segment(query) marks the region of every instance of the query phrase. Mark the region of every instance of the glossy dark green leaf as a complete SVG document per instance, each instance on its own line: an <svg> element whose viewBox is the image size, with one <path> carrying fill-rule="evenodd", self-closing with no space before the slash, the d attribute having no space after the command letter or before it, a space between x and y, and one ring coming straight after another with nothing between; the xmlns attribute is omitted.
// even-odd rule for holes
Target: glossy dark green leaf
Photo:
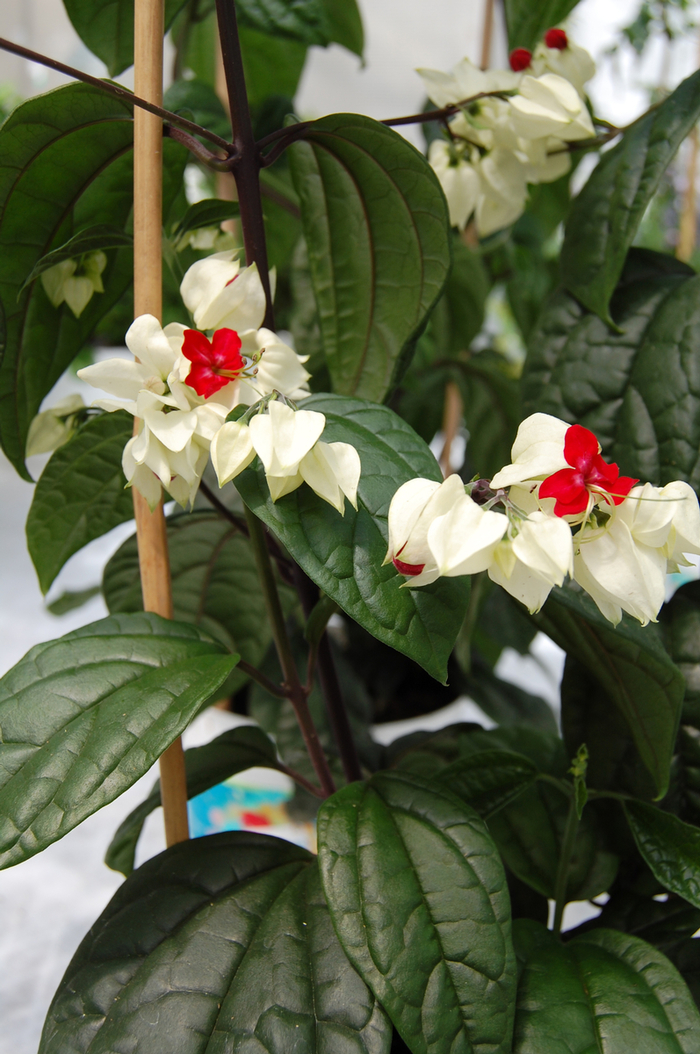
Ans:
<svg viewBox="0 0 700 1054"><path fill-rule="evenodd" d="M440 782L478 812L485 819L511 802L536 781L538 768L526 756L510 751L489 750L473 754L448 766L439 773Z"/></svg>
<svg viewBox="0 0 700 1054"><path fill-rule="evenodd" d="M133 64L134 34L134 0L65 0L65 9L78 35L86 46L105 63L112 78ZM167 30L177 14L188 0L165 0L165 29Z"/></svg>
<svg viewBox="0 0 700 1054"><path fill-rule="evenodd" d="M681 83L671 95L626 129L619 143L604 154L584 187L572 204L561 254L561 271L564 285L582 304L608 321L610 299L622 272L626 254L633 241L644 212L683 139L690 133L700 117L700 73L695 73Z"/></svg>
<svg viewBox="0 0 700 1054"><path fill-rule="evenodd" d="M542 896L552 898L569 806L568 796L549 783L538 781L490 816L488 826L505 864L519 879ZM459 762L478 764L481 754L505 751L524 755L537 770L559 780L567 778L569 759L561 739L555 734L534 728L512 725L486 731L481 729L459 731L460 725L452 732L448 728L420 746L418 752L442 750L443 756L451 740L453 755L457 750L459 760L452 763L457 769ZM567 900L587 899L606 891L614 880L618 864L617 857L609 851L596 815L588 809L584 815L577 834L566 890ZM409 753L400 762L401 768L412 761ZM443 769L438 769L433 777L442 778Z"/></svg>
<svg viewBox="0 0 700 1054"><path fill-rule="evenodd" d="M473 661L469 675L465 675L464 684L465 690L488 716L499 725L507 726L518 725L529 725L544 732L557 733L557 723L552 708L542 697L533 695L525 689L500 678L482 661Z"/></svg>
<svg viewBox="0 0 700 1054"><path fill-rule="evenodd" d="M700 401L695 380L700 366L700 349L694 334L700 325L700 280L687 267L662 254L633 250L611 306L623 332L616 335L596 315L588 313L571 295L561 290L548 302L531 342L523 377L524 413L539 411L582 424L596 433L605 455L620 464L622 472L660 485L681 478L700 488Z"/></svg>
<svg viewBox="0 0 700 1054"><path fill-rule="evenodd" d="M322 804L318 820L319 860L323 887L337 934L349 958L380 1001L413 1054L441 1054L456 1051L503 1054L510 1051L515 979L515 965L510 936L510 912L505 876L495 847L478 816L449 792L416 777L384 772L365 783L352 783Z"/></svg>
<svg viewBox="0 0 700 1054"><path fill-rule="evenodd" d="M60 616L81 607L90 600L101 593L101 587L98 585L81 590L71 591L65 591L61 594L53 601L45 606L52 615Z"/></svg>
<svg viewBox="0 0 700 1054"><path fill-rule="evenodd" d="M364 47L364 32L361 15L356 0L321 0L323 8L330 41L337 43L362 58Z"/></svg>
<svg viewBox="0 0 700 1054"><path fill-rule="evenodd" d="M518 919L513 925L517 951L523 966L518 989L513 1054L631 1054L696 1054L700 1040L700 1015L679 973L663 954L640 939L608 929L596 929L563 945L536 922Z"/></svg>
<svg viewBox="0 0 700 1054"><path fill-rule="evenodd" d="M296 41L309 45L327 45L330 40L324 0L237 0L236 7L237 15L241 24L273 37L279 37Z"/></svg>
<svg viewBox="0 0 700 1054"><path fill-rule="evenodd" d="M136 782L185 728L223 682L238 660L193 627L151 614L113 616L76 630L57 640L36 646L0 680L0 867L14 864L38 853Z"/></svg>
<svg viewBox="0 0 700 1054"><path fill-rule="evenodd" d="M668 956L683 978L696 1004L700 1009L700 941L690 938L681 942L669 952Z"/></svg>
<svg viewBox="0 0 700 1054"><path fill-rule="evenodd" d="M559 25L577 4L579 0L505 0L505 8L509 48L523 47L532 50L549 28Z"/></svg>
<svg viewBox="0 0 700 1054"><path fill-rule="evenodd" d="M265 655L271 635L254 559L248 539L215 512L203 510L168 517L167 530L175 619L195 624L222 644L227 650L238 653L250 664L258 666ZM110 613L135 612L143 609L136 539L135 535L126 541L112 557L105 568L102 587ZM225 694L232 694L244 684L247 678L240 670L236 670L225 686ZM283 589L283 605L288 611L292 598L290 589Z"/></svg>
<svg viewBox="0 0 700 1054"><path fill-rule="evenodd" d="M675 816L643 802L629 800L624 804L625 812L640 852L658 881L672 892L682 897L696 907L700 908L700 828L684 822Z"/></svg>
<svg viewBox="0 0 700 1054"><path fill-rule="evenodd" d="M391 565L381 566L386 554L386 517L392 496L402 483L415 476L441 480L439 468L424 442L391 410L358 399L316 394L303 402L305 407L326 414L324 441L350 442L359 452L363 468L358 491L358 513L346 503L344 517L305 486L273 504L261 469L252 467L238 477L235 483L249 508L268 525L315 583L366 630L391 647L410 656L441 682L446 680L446 664L464 617L468 595L467 579L443 579L423 589L402 588L403 580Z"/></svg>
<svg viewBox="0 0 700 1054"><path fill-rule="evenodd" d="M52 308L39 282L21 292L23 285L39 260L46 255L78 199L107 165L118 160L132 145L131 106L84 84L71 84L20 105L0 128L0 298L5 315L4 349L0 373L0 434L4 450L19 472L30 479L23 464L27 429L42 400L90 334L96 320L111 306L112 272L119 260L110 265L102 277L107 293L95 295L79 320L66 307ZM131 207L131 194L127 201L118 193L104 202L100 222L123 228ZM117 295L122 296L124 280L115 275ZM118 169L129 180L128 165ZM117 254L131 258L128 249Z"/></svg>
<svg viewBox="0 0 700 1054"><path fill-rule="evenodd" d="M306 850L275 838L246 832L229 832L178 844L140 867L122 886L83 941L68 968L49 1011L40 1046L40 1054L94 1054L121 1049L142 1050L155 1054L211 1054L215 1051L266 1051L270 1054L388 1054L392 1029L379 1005L349 963L337 939L321 892L315 860Z"/></svg>
<svg viewBox="0 0 700 1054"><path fill-rule="evenodd" d="M656 947L675 962L674 951L695 933L700 927L700 910L679 897L671 895L665 900L655 899L651 896L644 896L628 890L613 891L599 916L584 923L573 932L571 936L600 927L622 931L640 938Z"/></svg>
<svg viewBox="0 0 700 1054"><path fill-rule="evenodd" d="M277 38L241 25L239 31L246 84L250 105L256 107L263 103L266 98L273 95L287 96L291 99L295 96L307 56L307 47L304 43L284 38Z"/></svg>
<svg viewBox="0 0 700 1054"><path fill-rule="evenodd" d="M321 119L308 126L303 139L290 147L290 165L299 200L325 355L335 392L382 401L404 368L431 309L442 291L450 266L450 236L444 196L426 159L396 132L365 116L338 113Z"/></svg>
<svg viewBox="0 0 700 1054"><path fill-rule="evenodd" d="M201 201L191 205L173 232L173 237L178 237L192 231L211 226L219 226L222 222L239 216L239 207L238 202L227 201L213 198Z"/></svg>
<svg viewBox="0 0 700 1054"><path fill-rule="evenodd" d="M595 789L627 793L649 800L655 797L656 789L652 776L642 761L629 725L598 678L570 653L566 658L561 687L561 725L568 756L573 757L580 746L585 743L588 751L588 781Z"/></svg>
<svg viewBox="0 0 700 1054"><path fill-rule="evenodd" d="M59 263L101 250L116 248L129 248L133 246L133 237L124 231L101 224L82 230L71 238L63 245L47 254L38 261L26 281L25 286L29 284L45 271Z"/></svg>
<svg viewBox="0 0 700 1054"><path fill-rule="evenodd" d="M245 725L227 731L207 744L186 750L184 754L187 777L187 791L188 799L195 797L239 772L258 766L276 769L280 769L275 746L258 726ZM105 856L107 866L127 876L133 872L136 847L146 818L161 805L160 780L158 780L149 796L125 818L115 833Z"/></svg>
<svg viewBox="0 0 700 1054"><path fill-rule="evenodd" d="M639 754L653 779L658 797L663 797L668 787L670 764L679 723L684 689L683 677L664 648L654 627L642 627L626 614L619 625L613 628L587 596L568 589L555 589L536 620L541 629L585 666L618 708L630 730Z"/></svg>
<svg viewBox="0 0 700 1054"><path fill-rule="evenodd" d="M501 354L484 350L461 363L455 375L462 396L464 422L469 433L466 455L469 474L490 478L504 464L509 463L512 444L522 416L520 405L520 384L512 368Z"/></svg>
<svg viewBox="0 0 700 1054"><path fill-rule="evenodd" d="M133 500L121 467L122 452L133 432L133 418L124 411L91 417L68 442L55 451L46 466L36 486L26 525L28 548L36 569L42 591L46 593L68 558L92 540L101 536L119 524L133 518Z"/></svg>
<svg viewBox="0 0 700 1054"><path fill-rule="evenodd" d="M163 103L164 107L176 113L180 113L228 141L232 136L230 119L221 101L213 87L201 80L192 79L175 81L164 94Z"/></svg>
<svg viewBox="0 0 700 1054"><path fill-rule="evenodd" d="M453 264L445 286L444 293L431 317L436 330L445 330L436 333L440 356L457 354L466 352L482 327L485 311L485 303L491 287L491 281L479 253L467 247L460 237L452 237ZM445 317L439 320L440 307Z"/></svg>
<svg viewBox="0 0 700 1054"><path fill-rule="evenodd" d="M696 729L700 727L700 583L692 582L684 585L678 589L668 604L664 605L660 617L662 627L665 632L665 642L673 660L681 671L685 681L685 692L683 704L683 722L693 725Z"/></svg>

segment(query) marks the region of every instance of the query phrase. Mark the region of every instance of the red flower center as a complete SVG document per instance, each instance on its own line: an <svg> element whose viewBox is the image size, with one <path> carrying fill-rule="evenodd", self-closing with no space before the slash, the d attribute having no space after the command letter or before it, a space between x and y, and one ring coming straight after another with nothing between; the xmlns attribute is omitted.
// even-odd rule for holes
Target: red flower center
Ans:
<svg viewBox="0 0 700 1054"><path fill-rule="evenodd" d="M532 55L531 51L525 48L514 48L509 55L509 61L511 68L514 72L519 72L525 70L530 66Z"/></svg>
<svg viewBox="0 0 700 1054"><path fill-rule="evenodd" d="M549 48L560 50L565 50L568 46L568 40L566 32L562 29L558 28L550 28L546 33L544 39L545 45Z"/></svg>
<svg viewBox="0 0 700 1054"><path fill-rule="evenodd" d="M564 457L570 468L562 469L545 479L539 489L539 498L556 498L554 514L561 517L587 512L590 493L602 496L608 504L620 504L638 480L620 476L617 464L608 464L601 456L598 442L594 434L580 425L573 425L565 432Z"/></svg>
<svg viewBox="0 0 700 1054"><path fill-rule="evenodd" d="M225 328L216 331L211 341L201 332L189 329L185 330L182 348L183 355L193 364L185 381L199 395L207 399L240 375L246 365L240 353L241 341L237 332Z"/></svg>
<svg viewBox="0 0 700 1054"><path fill-rule="evenodd" d="M426 564L411 564L403 561L398 558L405 548L407 543L405 543L398 552L397 555L392 558L392 562L398 571L405 576L409 577L418 576L423 570Z"/></svg>

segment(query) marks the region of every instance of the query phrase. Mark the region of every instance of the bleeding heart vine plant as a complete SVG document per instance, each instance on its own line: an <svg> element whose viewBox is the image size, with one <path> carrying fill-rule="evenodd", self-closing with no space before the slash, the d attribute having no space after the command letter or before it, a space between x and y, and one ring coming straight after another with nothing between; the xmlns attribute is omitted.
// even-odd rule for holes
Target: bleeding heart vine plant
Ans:
<svg viewBox="0 0 700 1054"><path fill-rule="evenodd" d="M116 832L105 861L127 879L77 950L47 1014L40 1054L102 1051L381 1054L546 1054L560 1052L696 1054L700 1042L700 760L700 587L692 581L671 592L668 577L700 555L699 277L687 263L635 243L642 219L679 147L700 119L700 73L623 130L592 113L584 90L595 66L559 24L575 5L505 0L511 68L482 71L465 58L450 72L419 70L429 100L423 113L379 121L354 113L298 121L292 104L308 46L335 42L361 56L363 31L355 0L173 2L165 12L176 50L175 80L161 105L73 70L76 82L20 104L0 126L0 296L4 320L0 389L0 437L7 457L27 480L26 456L54 451L37 482L27 525L28 546L44 593L72 554L133 516L132 490L159 516L164 498L183 507L166 517L174 619L142 610L136 537L107 562L101 587L110 617L33 648L0 682L0 863L7 868L43 850L144 776L204 708L225 697L255 721L185 755L188 798L256 765L288 773L298 786L295 808L317 821L318 855L266 834L236 831L179 841L135 870L135 849L145 817L171 793L164 780ZM133 108L163 118L164 318L132 311ZM538 631L566 651L559 726L547 702L499 678L495 665L506 647L527 654ZM118 28L65 0L74 28L114 76L134 62L128 0L118 0ZM480 704L490 727L462 722L379 746L370 725L434 712L464 693ZM523 365L478 340L490 290L503 289L528 351ZM77 374L98 391L92 404L50 397L57 379L87 349L125 342L132 358L94 356ZM571 161L610 142L581 192L570 197ZM565 906L589 900L599 915L563 931ZM216 34L221 42L230 116L214 90ZM392 129L413 122L426 128L425 155ZM0 46L56 67L61 65L4 40ZM462 465L452 463L460 427L467 439ZM442 433L440 464L427 445ZM187 202L195 174L204 197Z"/></svg>

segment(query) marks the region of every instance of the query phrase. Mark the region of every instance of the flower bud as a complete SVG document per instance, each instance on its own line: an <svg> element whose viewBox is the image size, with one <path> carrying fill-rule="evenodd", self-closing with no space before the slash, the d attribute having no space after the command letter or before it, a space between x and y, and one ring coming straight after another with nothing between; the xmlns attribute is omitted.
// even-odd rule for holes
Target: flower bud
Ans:
<svg viewBox="0 0 700 1054"><path fill-rule="evenodd" d="M545 33L544 41L547 47L558 50L565 50L568 46L568 38L566 32L560 28L551 28Z"/></svg>
<svg viewBox="0 0 700 1054"><path fill-rule="evenodd" d="M531 51L525 48L515 48L510 52L509 61L511 69L515 72L520 72L526 69L530 66L532 55Z"/></svg>

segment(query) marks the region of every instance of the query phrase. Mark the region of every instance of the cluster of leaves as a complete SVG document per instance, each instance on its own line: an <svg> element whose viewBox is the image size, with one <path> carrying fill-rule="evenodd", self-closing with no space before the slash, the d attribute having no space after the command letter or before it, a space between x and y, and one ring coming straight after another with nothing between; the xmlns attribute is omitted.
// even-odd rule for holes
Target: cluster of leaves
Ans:
<svg viewBox="0 0 700 1054"><path fill-rule="evenodd" d="M447 386L460 393L468 438L463 475L489 475L506 462L520 415L539 410L591 427L622 472L661 484L678 477L700 487L700 409L697 275L666 254L632 248L639 223L682 139L700 118L700 73L622 135L572 204L566 180L538 187L516 227L479 247L449 232L445 200L425 158L391 129L360 115L337 114L313 122L262 179L269 255L278 268L279 320L312 358L314 392L305 405L325 413L327 439L355 445L362 462L358 509L340 515L305 487L272 504L257 462L237 480L240 497L274 538L278 588L301 671L332 610L341 612L330 649L364 779L344 782L343 754L318 686L308 701L339 789L318 810L318 857L270 836L229 832L178 845L134 871L134 853L145 818L161 802L159 785L117 830L106 860L128 879L78 949L48 1013L41 1053L103 1049L388 1052L534 1052L586 1050L694 1053L700 1034L700 945L692 939L700 921L700 588L686 584L663 609L659 626L642 628L627 616L616 629L576 590L558 589L535 618L486 580L444 579L425 589L404 588L392 566L383 567L390 497L410 477L442 478L427 443L440 428ZM110 617L34 649L0 681L0 866L14 865L42 850L137 781L211 699L227 695L258 722L186 753L189 797L257 764L315 778L289 702L263 687L280 679L250 540L232 487L216 508L200 497L196 511L168 518L175 619L141 612L136 541L131 537L106 565L102 587ZM71 85L20 105L0 129L0 299L3 308L0 421L3 449L22 475L28 424L61 373L110 320L129 311L132 109L93 87ZM132 419L119 413L90 416L51 458L38 481L26 528L30 552L44 593L73 553L133 515L120 466ZM336 41L360 55L363 35L355 4L338 0L239 0L243 57L258 135L283 126L309 46ZM173 83L167 104L229 137L226 114L213 89L213 5L205 0L175 1L165 6L177 48L176 68L196 75ZM547 702L498 678L495 666L506 647L526 654L539 630L566 651L560 733ZM77 248L106 251L105 288L79 318L50 304L36 275ZM183 235L235 215L235 206L213 199L188 207L183 190L184 148L168 139L164 151L166 253L176 268ZM132 61L129 0L65 0L82 40L117 73ZM456 725L377 746L369 725L436 711L466 691L496 726ZM495 347L475 343L493 284L502 285L528 350L522 375ZM573 2L506 2L510 43L528 47L573 8ZM560 937L546 929L548 905L595 898L608 893L600 918ZM296 563L322 597L305 616L292 584ZM560 257L554 234L567 221ZM59 598L64 610L82 597Z"/></svg>

